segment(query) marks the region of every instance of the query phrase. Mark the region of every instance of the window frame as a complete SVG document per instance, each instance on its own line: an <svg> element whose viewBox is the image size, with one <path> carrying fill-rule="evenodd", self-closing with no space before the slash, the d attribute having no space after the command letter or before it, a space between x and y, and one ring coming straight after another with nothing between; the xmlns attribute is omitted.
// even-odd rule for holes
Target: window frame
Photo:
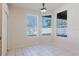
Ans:
<svg viewBox="0 0 79 59"><path fill-rule="evenodd" d="M57 16L56 27L56 36L63 37L67 37L67 30L68 25L67 20L67 12L69 11L65 10L63 11L62 11L58 13L57 12ZM66 34L58 34L58 30L59 28L64 29L65 27L65 32ZM58 25L58 20L60 20L61 19L61 21L65 21L66 19L66 24L65 26L62 22L62 25ZM66 15L61 18L61 17L58 18L58 14L64 13L62 12L66 12ZM60 27L57 26L64 26L64 28ZM64 18L63 19L63 17L64 17ZM65 19L65 17L66 17L66 18Z"/></svg>
<svg viewBox="0 0 79 59"><path fill-rule="evenodd" d="M52 19L52 15L43 15L46 16L51 16L50 19L51 17L51 24L50 29L51 27L51 33L42 33L42 31L41 31L41 35L45 36L49 36L52 35ZM42 30L43 26L43 18L42 20L42 26L41 30ZM42 15L42 17L43 17L43 16Z"/></svg>
<svg viewBox="0 0 79 59"><path fill-rule="evenodd" d="M27 31L26 32L27 36L38 36L39 32L38 31L38 18L39 20L38 15L34 15L28 14L30 15L27 15L26 22L27 30L28 28L28 16L35 16L37 17L37 34L29 35Z"/></svg>

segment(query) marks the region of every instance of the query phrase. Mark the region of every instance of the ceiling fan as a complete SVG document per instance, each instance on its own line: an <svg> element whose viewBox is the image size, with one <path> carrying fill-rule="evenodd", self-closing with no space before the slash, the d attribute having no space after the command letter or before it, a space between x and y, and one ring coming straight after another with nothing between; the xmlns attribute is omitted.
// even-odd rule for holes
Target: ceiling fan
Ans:
<svg viewBox="0 0 79 59"><path fill-rule="evenodd" d="M42 3L43 8L41 8L41 12L44 13L48 10L45 8L45 3Z"/></svg>

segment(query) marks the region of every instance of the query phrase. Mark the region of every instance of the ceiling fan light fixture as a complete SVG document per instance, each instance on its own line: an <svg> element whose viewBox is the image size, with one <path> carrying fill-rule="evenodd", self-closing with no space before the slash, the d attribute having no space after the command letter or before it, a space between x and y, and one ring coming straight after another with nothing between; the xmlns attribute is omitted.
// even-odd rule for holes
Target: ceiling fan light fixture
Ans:
<svg viewBox="0 0 79 59"><path fill-rule="evenodd" d="M46 8L42 8L41 11L42 12L46 12L48 10Z"/></svg>

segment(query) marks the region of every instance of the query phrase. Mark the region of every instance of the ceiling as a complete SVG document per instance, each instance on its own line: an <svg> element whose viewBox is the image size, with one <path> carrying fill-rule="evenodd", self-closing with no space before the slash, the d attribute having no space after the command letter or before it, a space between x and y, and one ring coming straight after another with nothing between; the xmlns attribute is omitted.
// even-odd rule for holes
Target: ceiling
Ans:
<svg viewBox="0 0 79 59"><path fill-rule="evenodd" d="M13 4L9 4L17 7L20 7L30 9L39 11L43 6L42 7L42 3L11 3ZM47 10L52 10L62 5L64 3L45 3L45 8L46 6Z"/></svg>

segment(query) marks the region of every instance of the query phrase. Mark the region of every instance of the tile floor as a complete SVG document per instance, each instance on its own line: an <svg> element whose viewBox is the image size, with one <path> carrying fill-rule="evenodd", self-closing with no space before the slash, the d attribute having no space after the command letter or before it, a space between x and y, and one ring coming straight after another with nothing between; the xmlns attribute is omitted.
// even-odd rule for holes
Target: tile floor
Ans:
<svg viewBox="0 0 79 59"><path fill-rule="evenodd" d="M41 45L37 45L39 46L36 46L25 48L16 49L12 51L8 51L8 56L78 56L79 54L78 53L74 53L70 51L64 49L52 47L51 46L47 46L43 45L45 46Z"/></svg>

